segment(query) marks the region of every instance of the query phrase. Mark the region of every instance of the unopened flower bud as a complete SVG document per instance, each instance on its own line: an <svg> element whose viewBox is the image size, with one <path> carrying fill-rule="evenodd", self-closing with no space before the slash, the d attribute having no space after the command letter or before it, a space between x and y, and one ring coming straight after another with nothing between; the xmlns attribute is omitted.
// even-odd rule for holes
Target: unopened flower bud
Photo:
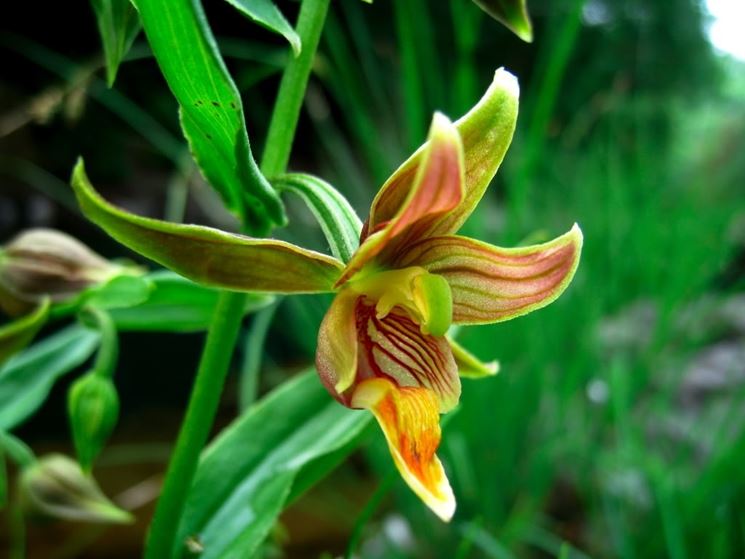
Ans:
<svg viewBox="0 0 745 559"><path fill-rule="evenodd" d="M90 286L107 280L121 272L123 268L106 260L76 239L60 231L39 228L25 231L16 236L0 250L0 286L20 300L28 302L37 302L47 295L55 302L70 298Z"/></svg>
<svg viewBox="0 0 745 559"><path fill-rule="evenodd" d="M119 410L119 402L117 393L113 382L107 377L92 373L88 373L73 383L68 393L68 414L75 448L80 464L85 471L90 471L94 461L102 449L116 424Z"/></svg>
<svg viewBox="0 0 745 559"><path fill-rule="evenodd" d="M52 454L42 458L24 470L20 479L20 492L23 504L27 512L46 515L68 520L101 523L127 523L132 521L132 516L112 503L102 492L92 477L86 476L77 463L64 455Z"/></svg>

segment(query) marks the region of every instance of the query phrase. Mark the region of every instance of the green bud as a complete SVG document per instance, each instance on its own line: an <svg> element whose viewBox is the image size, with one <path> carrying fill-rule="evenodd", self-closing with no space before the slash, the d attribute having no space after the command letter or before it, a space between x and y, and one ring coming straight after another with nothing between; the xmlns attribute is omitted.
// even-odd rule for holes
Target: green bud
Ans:
<svg viewBox="0 0 745 559"><path fill-rule="evenodd" d="M91 250L78 240L62 232L50 229L30 229L16 236L0 250L0 287L20 301L29 302L37 302L47 295L55 302L71 298L90 286L107 280L122 272L123 268L106 260Z"/></svg>
<svg viewBox="0 0 745 559"><path fill-rule="evenodd" d="M115 387L110 378L94 373L88 373L73 383L68 393L68 414L75 448L80 464L85 471L90 471L94 461L102 449L116 424L119 411L119 401Z"/></svg>
<svg viewBox="0 0 745 559"><path fill-rule="evenodd" d="M27 513L46 515L68 520L101 523L127 523L133 520L132 516L112 503L102 492L92 477L85 475L78 464L68 457L58 454L52 454L44 457L22 471L20 479L20 494L22 505Z"/></svg>

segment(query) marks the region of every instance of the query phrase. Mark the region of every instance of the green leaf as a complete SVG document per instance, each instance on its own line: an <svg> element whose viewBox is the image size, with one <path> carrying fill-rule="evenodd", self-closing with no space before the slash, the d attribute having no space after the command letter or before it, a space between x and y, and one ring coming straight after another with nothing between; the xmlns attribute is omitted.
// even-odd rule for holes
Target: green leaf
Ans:
<svg viewBox="0 0 745 559"><path fill-rule="evenodd" d="M72 325L34 345L12 359L0 369L0 430L10 430L21 423L36 411L44 401L56 379L69 372L89 358L99 344L99 334L80 325Z"/></svg>
<svg viewBox="0 0 745 559"><path fill-rule="evenodd" d="M532 43L533 37L532 25L528 13L526 5L526 0L474 0L475 3L491 16L502 23L524 41Z"/></svg>
<svg viewBox="0 0 745 559"><path fill-rule="evenodd" d="M218 291L192 282L170 271L159 271L146 276L153 288L148 299L139 305L111 310L110 314L119 331L193 332L206 330L211 321L218 296ZM245 313L250 313L265 307L275 300L273 296L262 294L248 293Z"/></svg>
<svg viewBox="0 0 745 559"><path fill-rule="evenodd" d="M354 210L344 196L328 183L317 177L305 174L286 174L273 181L273 185L280 191L287 191L295 193L303 199L319 223L329 244L333 255L344 262L348 262L358 247L362 224Z"/></svg>
<svg viewBox="0 0 745 559"><path fill-rule="evenodd" d="M270 0L226 0L248 18L269 30L278 33L287 39L291 46L295 56L298 56L301 50L301 42L299 37L293 28L288 22L274 3Z"/></svg>
<svg viewBox="0 0 745 559"><path fill-rule="evenodd" d="M28 345L46 321L49 312L50 302L46 297L37 307L34 311L10 323L0 327L0 366L14 354Z"/></svg>
<svg viewBox="0 0 745 559"><path fill-rule="evenodd" d="M325 471L314 471L315 479L319 479L339 462L323 460L340 449L351 451L354 447L352 443L370 422L370 414L346 409L330 398L314 372L310 371L287 382L257 404L225 430L205 451L188 498L179 532L178 542L185 542L190 538L196 539L205 548L199 558L250 557L269 532L292 490L294 480L300 471L314 464L327 464ZM189 557L185 546L174 550L175 557Z"/></svg>
<svg viewBox="0 0 745 559"><path fill-rule="evenodd" d="M263 234L274 225L282 225L287 221L279 197L259 170L251 152L240 95L226 68L204 14L199 0L134 0L151 47L162 72L179 104L182 127L189 142L192 153L208 182L219 192L228 208L239 216L242 222L254 232Z"/></svg>
<svg viewBox="0 0 745 559"><path fill-rule="evenodd" d="M256 239L201 226L177 224L133 215L109 204L96 193L85 174L83 163L80 159L73 172L72 184L84 215L126 246L184 276L203 284L238 291L255 291L293 293L330 292L344 265L332 257L282 241L271 239Z"/></svg>
<svg viewBox="0 0 745 559"><path fill-rule="evenodd" d="M88 297L85 298L85 304L97 307L103 309L112 309L129 307L140 304L148 299L150 294L153 289L153 285L145 278L141 276L127 275L122 275L113 278L104 284L92 290Z"/></svg>
<svg viewBox="0 0 745 559"><path fill-rule="evenodd" d="M147 300L154 287L148 279L140 275L123 274L125 275L115 276L102 284L91 286L69 301L55 304L51 310L51 318L59 318L68 316L75 313L85 306L89 305L101 309L112 309L123 308L138 305Z"/></svg>
<svg viewBox="0 0 745 559"><path fill-rule="evenodd" d="M90 0L97 19L97 23L103 46L106 65L107 81L110 88L115 80L118 68L122 60L129 50L140 29L140 25L137 13L129 0Z"/></svg>

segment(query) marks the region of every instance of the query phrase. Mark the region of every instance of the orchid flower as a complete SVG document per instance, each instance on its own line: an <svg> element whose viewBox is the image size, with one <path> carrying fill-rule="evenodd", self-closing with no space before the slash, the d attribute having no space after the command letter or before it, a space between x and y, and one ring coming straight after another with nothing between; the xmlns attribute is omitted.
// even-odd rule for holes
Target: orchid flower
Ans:
<svg viewBox="0 0 745 559"><path fill-rule="evenodd" d="M176 224L135 216L108 204L92 189L80 162L74 171L72 183L84 214L128 247L198 282L233 290L301 293L334 291L336 295L319 330L316 363L321 381L335 399L347 407L371 410L383 431L396 466L412 490L444 521L452 518L456 501L436 452L441 437L439 415L453 409L460 399L460 376L484 375L496 372L495 367L480 362L446 335L451 324L483 324L507 320L543 307L557 298L571 281L579 261L583 235L576 225L563 235L545 244L510 249L500 248L455 234L476 206L501 163L515 129L519 93L516 78L500 68L482 99L462 118L454 123L441 113L435 113L427 142L396 170L375 196L357 248L336 245L336 258L274 239L256 239L199 226ZM348 223L360 223L346 202ZM317 200L327 195L338 202L340 194L318 191Z"/></svg>

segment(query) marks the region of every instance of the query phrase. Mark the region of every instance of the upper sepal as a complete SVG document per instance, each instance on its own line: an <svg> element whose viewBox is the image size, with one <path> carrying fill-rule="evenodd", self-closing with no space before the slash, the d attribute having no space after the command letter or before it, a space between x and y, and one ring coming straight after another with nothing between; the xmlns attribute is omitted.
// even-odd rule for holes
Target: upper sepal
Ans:
<svg viewBox="0 0 745 559"><path fill-rule="evenodd" d="M429 234L438 235L450 234L458 230L475 208L498 169L512 140L516 124L518 109L519 88L516 77L502 68L495 72L492 83L478 103L454 125L462 141L463 163L465 171L463 193L458 205L446 214ZM365 233L372 234L398 213L404 205L416 183L419 168L426 159L431 138L392 174L377 194L372 204Z"/></svg>
<svg viewBox="0 0 745 559"><path fill-rule="evenodd" d="M375 223L369 222L364 241L352 258L338 284L343 283L374 258L384 263L391 255L414 240L433 235L442 230L441 223L461 202L464 196L464 166L462 141L453 123L443 114L435 112L429 134L429 138L418 165L412 169L412 182L393 214L384 221Z"/></svg>
<svg viewBox="0 0 745 559"><path fill-rule="evenodd" d="M241 291L258 291L280 293L305 293L330 291L342 270L343 264L332 257L279 240L252 238L201 226L176 224L134 215L112 206L96 193L85 174L83 163L80 159L74 169L71 183L81 208L86 217L98 225L114 238L131 249L194 281L207 285Z"/></svg>

